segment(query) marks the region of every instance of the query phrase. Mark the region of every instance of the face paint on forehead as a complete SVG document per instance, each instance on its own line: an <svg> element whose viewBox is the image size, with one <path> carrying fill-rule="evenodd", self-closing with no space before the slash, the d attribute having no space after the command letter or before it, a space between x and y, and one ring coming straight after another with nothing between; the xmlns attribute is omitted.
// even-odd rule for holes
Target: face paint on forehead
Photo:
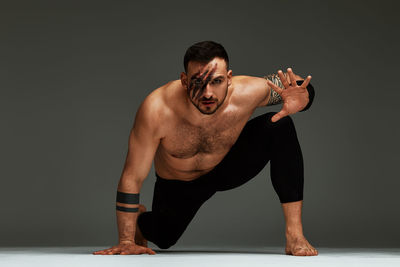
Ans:
<svg viewBox="0 0 400 267"><path fill-rule="evenodd" d="M212 69L205 69L202 73L198 72L194 74L191 78L189 86L189 93L191 98L194 98L203 93L207 85L211 80L216 70L217 66L216 62L211 68Z"/></svg>
<svg viewBox="0 0 400 267"><path fill-rule="evenodd" d="M199 75L203 80L206 79L215 72L217 67L217 63L212 63L210 67L208 67L208 65L203 68L203 73Z"/></svg>

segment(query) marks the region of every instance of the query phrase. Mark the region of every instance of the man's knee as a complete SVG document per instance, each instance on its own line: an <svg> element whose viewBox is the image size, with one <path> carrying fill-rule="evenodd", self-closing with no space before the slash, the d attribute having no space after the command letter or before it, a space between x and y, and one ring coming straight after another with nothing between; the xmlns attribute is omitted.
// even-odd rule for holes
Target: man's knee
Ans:
<svg viewBox="0 0 400 267"><path fill-rule="evenodd" d="M156 237L152 242L162 249L167 249L175 245L180 238L183 232L173 228L172 226L168 227L167 225L163 225L163 226L158 229L157 228L157 233Z"/></svg>
<svg viewBox="0 0 400 267"><path fill-rule="evenodd" d="M140 230L144 238L145 238L155 244L162 249L167 249L174 245L178 241L179 237L173 234L173 227L161 222L163 221L154 216L156 216L153 211L148 211L139 215L137 219L137 226Z"/></svg>
<svg viewBox="0 0 400 267"><path fill-rule="evenodd" d="M155 243L159 248L163 249L167 249L171 247L176 244L177 240L170 240L167 239L163 240L157 240L156 242L152 242Z"/></svg>

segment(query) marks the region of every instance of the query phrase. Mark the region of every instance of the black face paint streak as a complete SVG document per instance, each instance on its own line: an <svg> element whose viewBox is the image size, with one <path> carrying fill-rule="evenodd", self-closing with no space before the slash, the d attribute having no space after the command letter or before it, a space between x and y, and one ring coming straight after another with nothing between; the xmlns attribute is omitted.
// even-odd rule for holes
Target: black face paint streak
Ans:
<svg viewBox="0 0 400 267"><path fill-rule="evenodd" d="M211 81L212 77L215 72L216 68L216 66L215 66L210 70L205 71L202 75L199 76L199 72L193 75L191 79L188 92L191 98L193 99L199 95L202 95L209 82Z"/></svg>

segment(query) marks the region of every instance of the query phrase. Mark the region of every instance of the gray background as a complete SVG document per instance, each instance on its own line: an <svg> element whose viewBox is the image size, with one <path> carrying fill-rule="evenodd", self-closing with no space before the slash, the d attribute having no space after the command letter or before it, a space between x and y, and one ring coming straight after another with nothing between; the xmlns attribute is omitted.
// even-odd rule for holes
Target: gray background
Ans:
<svg viewBox="0 0 400 267"><path fill-rule="evenodd" d="M310 110L293 115L305 162L305 191L303 221L305 235L313 246L370 247L400 247L400 218L398 200L399 125L398 121L399 73L399 4L393 1L165 1L144 3L139 1L2 1L0 5L0 105L1 131L0 246L53 245L113 245L118 241L115 214L115 193L126 155L128 138L138 106L151 91L171 80L178 79L181 71L184 51L196 41L214 40L223 44L229 53L234 74L261 76L291 67L301 76L313 75L312 83L316 89L316 98ZM270 182L268 165L260 174L242 187L218 193L204 205L176 245L254 246L263 245L284 245L284 221L280 204ZM141 189L141 201L150 209L155 178L153 168ZM270 111L279 111L281 106L260 108L254 115Z"/></svg>

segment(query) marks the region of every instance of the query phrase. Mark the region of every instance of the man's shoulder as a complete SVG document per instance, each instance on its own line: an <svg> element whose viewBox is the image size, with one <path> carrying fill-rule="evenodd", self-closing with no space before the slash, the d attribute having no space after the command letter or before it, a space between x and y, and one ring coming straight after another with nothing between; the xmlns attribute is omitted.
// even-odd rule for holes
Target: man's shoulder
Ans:
<svg viewBox="0 0 400 267"><path fill-rule="evenodd" d="M181 85L180 80L173 80L159 87L154 90L145 98L144 102L146 101L159 108L163 108L168 107L169 101L171 97L176 98L177 93L181 87Z"/></svg>
<svg viewBox="0 0 400 267"><path fill-rule="evenodd" d="M173 91L177 90L178 85L178 80L174 80L176 81L171 81L157 88L147 95L141 104L139 108L140 112L147 112L149 117L155 120L163 119L161 117L168 115L171 111L170 105L168 99Z"/></svg>

